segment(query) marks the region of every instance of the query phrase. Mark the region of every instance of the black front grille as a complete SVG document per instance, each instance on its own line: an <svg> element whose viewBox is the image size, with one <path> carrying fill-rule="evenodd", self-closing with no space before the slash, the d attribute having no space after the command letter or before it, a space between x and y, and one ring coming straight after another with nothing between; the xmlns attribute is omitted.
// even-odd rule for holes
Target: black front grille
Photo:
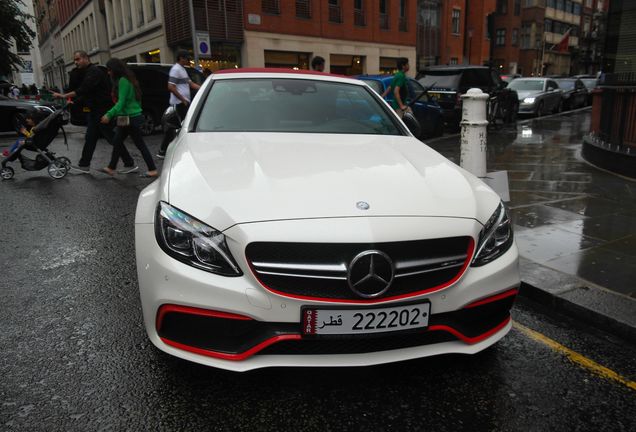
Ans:
<svg viewBox="0 0 636 432"><path fill-rule="evenodd" d="M469 248L472 243L471 237L454 237L440 239L379 243L313 243L257 242L249 244L246 249L246 255L256 277L267 289L287 295L320 299L351 300L361 300L360 296L351 290L347 281L347 272L352 259L362 252L370 250L378 250L389 256L396 267L395 277L389 289L383 294L373 300L391 298L428 291L447 284L457 277L465 267L466 261L471 258Z"/></svg>
<svg viewBox="0 0 636 432"><path fill-rule="evenodd" d="M295 341L283 341L270 346L259 352L258 355L309 355L332 354L357 354L377 352L428 345L457 340L452 334L440 331L426 332L421 332L414 333L384 335L372 338L350 337L343 339L306 339Z"/></svg>

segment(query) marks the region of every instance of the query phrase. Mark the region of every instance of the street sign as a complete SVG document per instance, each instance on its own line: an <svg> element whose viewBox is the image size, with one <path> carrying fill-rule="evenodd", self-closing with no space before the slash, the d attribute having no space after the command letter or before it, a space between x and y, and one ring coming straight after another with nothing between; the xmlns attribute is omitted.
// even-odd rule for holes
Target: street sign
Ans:
<svg viewBox="0 0 636 432"><path fill-rule="evenodd" d="M196 47L198 54L199 58L210 58L211 56L210 42L209 33L205 32L196 32Z"/></svg>

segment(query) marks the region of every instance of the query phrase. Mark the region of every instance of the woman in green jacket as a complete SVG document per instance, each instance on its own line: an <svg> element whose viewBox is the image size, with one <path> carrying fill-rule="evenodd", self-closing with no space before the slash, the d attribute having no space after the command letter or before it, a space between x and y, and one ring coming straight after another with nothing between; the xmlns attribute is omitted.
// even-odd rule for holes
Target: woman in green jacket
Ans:
<svg viewBox="0 0 636 432"><path fill-rule="evenodd" d="M141 94L138 82L133 72L127 67L123 61L117 58L112 58L106 64L108 72L113 82L113 90L117 95L117 103L102 117L101 122L107 124L117 117L123 117L123 123L128 123L127 125L121 124L116 126L113 142L113 149L110 164L101 171L114 176L118 160L122 151L126 137L130 135L134 143L141 153L148 169L141 177L157 177L158 173L150 152L143 139L140 127L143 123L142 109L140 104ZM127 169L126 173L134 170Z"/></svg>

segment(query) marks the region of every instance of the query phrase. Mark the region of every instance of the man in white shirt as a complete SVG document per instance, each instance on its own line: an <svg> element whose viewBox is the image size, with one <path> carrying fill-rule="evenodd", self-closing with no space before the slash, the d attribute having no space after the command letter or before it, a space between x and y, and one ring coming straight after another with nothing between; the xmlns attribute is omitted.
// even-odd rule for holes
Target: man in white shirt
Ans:
<svg viewBox="0 0 636 432"><path fill-rule="evenodd" d="M168 89L170 92L170 99L169 103L174 106L181 120L183 120L186 114L191 101L191 89L197 90L201 86L191 81L184 66L190 65L190 56L188 52L184 50L180 50L177 54L177 61L172 67L169 73L168 84ZM176 131L173 129L167 129L162 142L160 150L156 157L164 158L168 146L176 136Z"/></svg>

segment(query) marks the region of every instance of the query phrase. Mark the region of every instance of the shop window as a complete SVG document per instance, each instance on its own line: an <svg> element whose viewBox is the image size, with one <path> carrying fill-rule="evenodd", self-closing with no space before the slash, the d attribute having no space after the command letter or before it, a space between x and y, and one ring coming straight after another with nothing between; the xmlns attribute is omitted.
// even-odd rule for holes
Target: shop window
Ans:
<svg viewBox="0 0 636 432"><path fill-rule="evenodd" d="M346 75L358 75L364 73L364 56L333 54L330 57L330 72L335 74Z"/></svg>
<svg viewBox="0 0 636 432"><path fill-rule="evenodd" d="M309 69L309 63L310 53L305 53L285 51L281 51L265 50L265 67L280 68L302 69L306 70Z"/></svg>

